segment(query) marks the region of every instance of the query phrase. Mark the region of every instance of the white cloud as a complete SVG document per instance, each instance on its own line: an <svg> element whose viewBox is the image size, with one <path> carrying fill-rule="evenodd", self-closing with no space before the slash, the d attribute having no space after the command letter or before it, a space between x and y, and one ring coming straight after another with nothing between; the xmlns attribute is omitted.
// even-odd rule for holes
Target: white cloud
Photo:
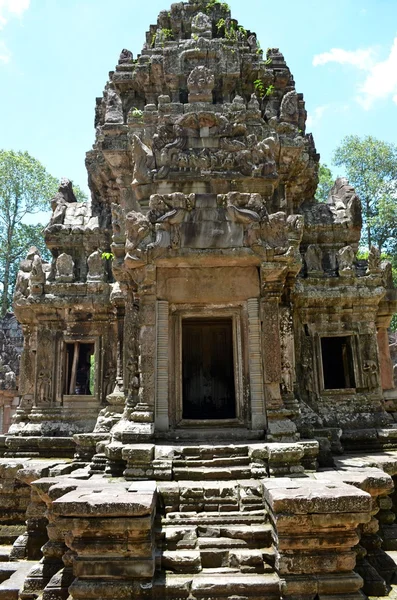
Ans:
<svg viewBox="0 0 397 600"><path fill-rule="evenodd" d="M14 16L21 17L24 12L28 9L30 4L30 0L0 0L0 29L3 28L9 19L9 18Z"/></svg>
<svg viewBox="0 0 397 600"><path fill-rule="evenodd" d="M395 37L389 56L383 61L377 62L371 69L364 82L359 89L359 95L357 99L362 106L367 110L371 108L374 102L378 99L382 99L392 97L393 101L397 104L397 37Z"/></svg>
<svg viewBox="0 0 397 600"><path fill-rule="evenodd" d="M306 126L308 127L312 127L318 123L321 119L324 113L329 107L329 105L322 105L317 107L312 111L312 112L308 114L306 122Z"/></svg>
<svg viewBox="0 0 397 600"><path fill-rule="evenodd" d="M354 51L350 51L338 48L333 48L328 52L323 53L314 56L312 66L317 66L326 64L330 62L335 62L341 64L349 64L363 70L368 70L373 63L373 56L374 52L372 48L364 49L359 49Z"/></svg>
<svg viewBox="0 0 397 600"><path fill-rule="evenodd" d="M17 17L22 17L23 13L29 8L30 0L0 0L0 30L4 29L10 18ZM4 40L0 39L0 64L6 64L10 62L12 55Z"/></svg>
<svg viewBox="0 0 397 600"><path fill-rule="evenodd" d="M397 35L394 40L388 57L384 61L376 60L376 54L374 48L360 49L353 51L349 51L338 48L334 48L327 52L314 56L313 61L314 66L324 65L330 62L335 62L339 64L349 64L359 69L367 72L364 80L358 87L357 101L365 110L369 110L377 100L391 98L397 105Z"/></svg>
<svg viewBox="0 0 397 600"><path fill-rule="evenodd" d="M10 61L11 57L11 54L6 45L4 41L0 40L0 63L6 64Z"/></svg>

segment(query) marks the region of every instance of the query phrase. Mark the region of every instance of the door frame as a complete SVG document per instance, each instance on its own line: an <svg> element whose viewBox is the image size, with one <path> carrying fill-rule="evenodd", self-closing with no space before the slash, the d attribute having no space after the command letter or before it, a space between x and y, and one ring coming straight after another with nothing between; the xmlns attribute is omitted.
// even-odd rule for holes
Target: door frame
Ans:
<svg viewBox="0 0 397 600"><path fill-rule="evenodd" d="M243 424L242 410L243 404L243 365L241 311L240 307L204 307L181 308L173 314L172 319L171 335L173 335L172 346L173 350L170 354L169 370L170 380L171 397L175 397L175 427L225 426L223 425L238 426ZM182 391L183 387L182 354L182 320L187 319L199 319L208 320L217 319L231 319L232 323L233 367L234 374L236 417L229 419L183 419L183 400Z"/></svg>

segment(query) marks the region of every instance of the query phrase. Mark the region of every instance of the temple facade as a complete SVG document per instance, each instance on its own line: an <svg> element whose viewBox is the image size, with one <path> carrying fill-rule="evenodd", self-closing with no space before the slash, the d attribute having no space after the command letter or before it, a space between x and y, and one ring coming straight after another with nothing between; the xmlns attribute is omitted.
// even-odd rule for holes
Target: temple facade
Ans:
<svg viewBox="0 0 397 600"><path fill-rule="evenodd" d="M391 510L392 476L396 474L397 399L386 331L397 305L390 267L372 247L367 261L356 259L362 224L360 200L346 179L337 179L325 204L315 201L319 160L311 133L306 132L305 102L279 49L262 51L255 35L231 17L228 5L212 0L192 0L171 5L149 29L141 55L124 50L95 107L96 140L86 159L92 201L77 203L71 183L65 179L51 202L52 216L44 236L53 260L47 264L34 247L20 266L13 305L24 335L19 391L22 399L4 445L4 460L21 461L23 474L12 476L35 491L33 501L47 511L50 541L43 547L42 568L28 575L21 598L31 600L38 588L44 600L57 598L109 600L115 598L296 600L365 598L360 589L369 594L388 591L395 572L380 545L370 546L376 533L374 513ZM39 511L30 511L25 558L39 557L36 521ZM350 472L343 451L367 452ZM367 453L391 449L387 468ZM46 472L40 462L26 475L22 460L52 461ZM358 529L370 540L360 546ZM317 466L329 467L328 474L316 473Z"/></svg>
<svg viewBox="0 0 397 600"><path fill-rule="evenodd" d="M394 387L386 331L394 308L389 267L372 248L368 263L355 259L361 230L361 203L345 179L337 180L325 205L314 201L319 159L312 137L305 129L306 113L302 94L296 93L294 80L279 49L268 49L265 57L254 35L236 22L222 3L193 2L172 5L148 31L144 47L137 60L125 49L96 106L96 141L86 160L92 197L91 203L77 203L70 184L64 181L52 203L53 215L44 235L54 260L46 265L34 248L20 267L14 309L24 329L25 347L22 364L22 401L13 433L23 437L66 437L95 430L122 442L227 435L234 439L294 440L324 429L337 443L339 431L347 444L358 441L369 428L383 427L393 419L386 412L384 390L392 397Z"/></svg>

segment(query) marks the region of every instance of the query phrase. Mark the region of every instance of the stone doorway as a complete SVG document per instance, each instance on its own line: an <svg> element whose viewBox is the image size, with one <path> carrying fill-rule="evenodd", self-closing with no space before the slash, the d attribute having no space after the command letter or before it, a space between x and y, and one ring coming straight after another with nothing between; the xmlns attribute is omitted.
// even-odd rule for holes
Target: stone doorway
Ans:
<svg viewBox="0 0 397 600"><path fill-rule="evenodd" d="M182 419L205 420L232 419L236 418L236 405L235 382L233 354L233 323L231 318L222 319L183 319L182 324Z"/></svg>

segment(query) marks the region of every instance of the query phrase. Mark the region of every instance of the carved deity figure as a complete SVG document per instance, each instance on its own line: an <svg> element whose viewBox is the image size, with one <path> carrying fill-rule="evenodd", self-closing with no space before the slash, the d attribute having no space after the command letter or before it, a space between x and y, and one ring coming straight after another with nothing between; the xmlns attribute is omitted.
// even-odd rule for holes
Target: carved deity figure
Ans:
<svg viewBox="0 0 397 600"><path fill-rule="evenodd" d="M69 254L63 253L58 256L56 263L56 269L55 280L60 283L73 282L74 278L74 262L72 258Z"/></svg>
<svg viewBox="0 0 397 600"><path fill-rule="evenodd" d="M104 261L102 257L102 253L100 250L96 250L88 256L87 261L88 266L88 270L87 281L93 282L98 281L104 281L105 276Z"/></svg>
<svg viewBox="0 0 397 600"><path fill-rule="evenodd" d="M379 384L379 380L378 369L376 362L372 360L366 360L363 365L363 369L365 380L365 387L368 389L372 389L377 388Z"/></svg>
<svg viewBox="0 0 397 600"><path fill-rule="evenodd" d="M211 20L207 15L200 11L196 16L193 17L191 25L192 32L192 36L202 36L208 38L212 37L212 24Z"/></svg>
<svg viewBox="0 0 397 600"><path fill-rule="evenodd" d="M354 274L354 269L353 265L355 257L355 253L351 246L349 245L340 249L338 252L339 276L348 276Z"/></svg>
<svg viewBox="0 0 397 600"><path fill-rule="evenodd" d="M134 178L133 185L152 182L152 170L154 167L154 159L152 150L147 146L142 141L137 135L133 135L133 153L135 162L134 169Z"/></svg>
<svg viewBox="0 0 397 600"><path fill-rule="evenodd" d="M124 122L122 106L122 103L120 98L116 91L111 87L108 87L107 92L107 97L105 117L105 123L122 123Z"/></svg>
<svg viewBox="0 0 397 600"><path fill-rule="evenodd" d="M298 97L297 93L293 90L285 94L281 102L280 113L280 121L285 122L291 123L297 125L299 117L298 102Z"/></svg>
<svg viewBox="0 0 397 600"><path fill-rule="evenodd" d="M319 245L315 244L310 244L307 249L305 256L305 260L308 274L313 273L323 273L322 262L322 251Z"/></svg>
<svg viewBox="0 0 397 600"><path fill-rule="evenodd" d="M198 66L192 70L187 80L187 84L189 92L189 102L212 102L212 93L215 83L215 78L213 72L203 66Z"/></svg>
<svg viewBox="0 0 397 600"><path fill-rule="evenodd" d="M119 64L128 63L132 61L133 57L133 56L132 52L126 49L123 49L120 54L119 59Z"/></svg>
<svg viewBox="0 0 397 600"><path fill-rule="evenodd" d="M367 274L378 273L381 271L381 254L379 250L379 249L374 246L371 246L368 257L368 267L366 272Z"/></svg>
<svg viewBox="0 0 397 600"><path fill-rule="evenodd" d="M142 265L147 244L151 242L151 238L152 226L149 220L146 216L139 212L131 211L126 216L126 234L127 232L126 248L127 258L136 262L136 266Z"/></svg>

